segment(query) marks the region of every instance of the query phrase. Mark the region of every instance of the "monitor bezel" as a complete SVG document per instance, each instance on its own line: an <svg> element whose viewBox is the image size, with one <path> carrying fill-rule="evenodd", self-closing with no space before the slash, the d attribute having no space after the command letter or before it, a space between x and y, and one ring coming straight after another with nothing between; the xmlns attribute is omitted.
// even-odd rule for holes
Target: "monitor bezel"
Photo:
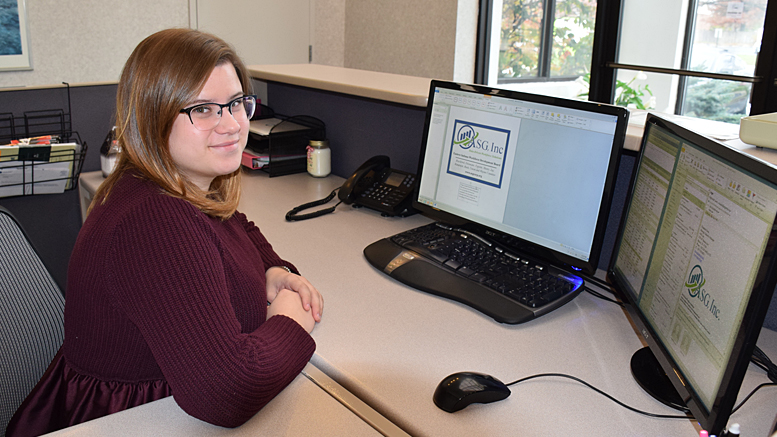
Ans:
<svg viewBox="0 0 777 437"><path fill-rule="evenodd" d="M417 173L420 177L423 169L433 107L433 100L437 87L458 91L472 92L490 96L521 100L534 103L549 104L577 110L595 112L600 114L613 115L618 118L611 152L589 259L584 261L564 253L549 249L516 237L513 249L527 255L552 263L558 267L591 275L596 271L601 255L610 208L612 203L621 155L626 136L629 112L626 108L600 103L533 94L484 86L437 80L431 80L426 115ZM502 232L419 202L420 182L415 189L413 200L413 207L423 214L435 220L465 228L480 234L498 233Z"/></svg>
<svg viewBox="0 0 777 437"><path fill-rule="evenodd" d="M626 303L627 311L636 328L636 333L644 340L676 390L702 428L713 434L719 434L724 428L730 416L738 395L770 303L777 281L775 266L776 257L774 244L767 247L758 269L752 291L736 336L730 359L725 368L719 389L709 412L694 390L685 385L686 377L658 336L630 293L625 280L615 268L618 252L634 189L639 167L643 158L648 131L654 125L660 127L681 138L686 139L706 152L777 186L777 169L768 163L687 129L653 114L648 114L639 154L632 175L618 233L607 273L608 280ZM773 242L777 239L777 227L773 226L768 239Z"/></svg>

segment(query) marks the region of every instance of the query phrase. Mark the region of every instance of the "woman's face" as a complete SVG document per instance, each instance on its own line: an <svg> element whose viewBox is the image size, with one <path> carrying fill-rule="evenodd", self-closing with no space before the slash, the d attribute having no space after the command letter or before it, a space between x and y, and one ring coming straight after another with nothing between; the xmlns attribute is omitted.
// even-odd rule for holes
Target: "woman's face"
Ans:
<svg viewBox="0 0 777 437"><path fill-rule="evenodd" d="M169 139L169 148L173 160L184 176L204 191L208 190L214 178L231 173L240 167L242 152L247 142L249 126L249 122L246 117L233 117L225 106L222 110L220 122L211 130L202 131L195 127L186 113L180 113L174 123ZM243 95L242 87L233 65L228 62L215 67L202 90L195 100L188 103L187 107L202 103L214 103L225 104Z"/></svg>

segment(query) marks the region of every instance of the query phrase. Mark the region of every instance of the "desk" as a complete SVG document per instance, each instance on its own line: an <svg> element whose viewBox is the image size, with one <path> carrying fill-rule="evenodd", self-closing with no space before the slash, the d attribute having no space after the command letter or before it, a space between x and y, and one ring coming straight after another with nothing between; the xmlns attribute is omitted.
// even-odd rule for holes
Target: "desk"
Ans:
<svg viewBox="0 0 777 437"><path fill-rule="evenodd" d="M334 175L320 180L301 173L272 179L260 173L244 174L244 195L240 210L257 223L282 257L291 260L324 295L326 303L324 318L312 333L318 346L311 363L412 435L530 435L559 436L578 435L619 436L698 435L698 428L688 420L652 419L630 412L575 382L555 379L538 379L511 388L513 395L501 403L474 405L452 415L441 411L431 402L433 391L442 378L454 372L472 370L488 373L506 382L537 373L556 372L577 376L631 405L655 413L676 414L643 392L632 378L628 365L632 354L643 346L624 312L617 306L583 293L565 307L526 324L514 326L502 325L462 304L414 290L391 279L368 264L361 250L375 240L430 222L426 217L386 218L375 212L341 205L335 213L306 221L289 223L284 220L285 212L302 203L322 198L344 181ZM743 425L743 435L766 436L777 414L777 389L762 389L732 420ZM777 357L777 333L764 329L759 344L772 357ZM745 394L767 378L763 372L753 366L742 387Z"/></svg>
<svg viewBox="0 0 777 437"><path fill-rule="evenodd" d="M82 222L86 219L88 209L93 197L104 178L101 171L95 171L91 172L82 173L79 177L79 183L78 187L79 195L79 200Z"/></svg>
<svg viewBox="0 0 777 437"><path fill-rule="evenodd" d="M281 256L293 262L324 295L326 304L323 320L312 332L318 346L311 363L383 416L414 436L494 435L558 436L579 435L616 436L698 436L698 427L690 421L647 418L624 409L580 384L560 379L539 379L511 387L513 394L504 401L486 405L473 405L452 415L439 410L432 402L432 393L441 379L454 372L470 370L488 373L506 382L538 373L557 372L577 376L634 407L660 414L677 414L642 391L630 375L629 362L632 354L643 346L624 312L617 306L584 293L557 311L522 325L501 325L464 305L414 290L397 282L372 268L362 255L362 249L378 239L430 222L421 215L390 219L372 211L341 205L334 213L311 220L291 223L284 220L285 212L300 204L325 197L344 180L334 176L318 179L301 173L272 179L260 172L243 174L244 190L240 210L258 225ZM741 424L745 436L766 436L773 425L777 411L777 389L762 389L730 420ZM172 406L162 401L143 407L128 425L141 431ZM777 333L763 329L758 345L771 357L777 357ZM741 392L746 394L767 379L763 371L751 365ZM284 404L306 403L296 397L308 394L292 386L276 400ZM188 429L190 417L175 415L166 426ZM349 420L338 435L347 435ZM256 416L265 417L265 409Z"/></svg>
<svg viewBox="0 0 777 437"><path fill-rule="evenodd" d="M53 437L77 436L81 437L126 436L145 436L156 435L188 437L193 436L291 436L380 436L381 434L351 412L305 376L312 367L309 363L305 370L283 391L242 427L231 429L212 425L190 416L177 405L172 396L49 434Z"/></svg>

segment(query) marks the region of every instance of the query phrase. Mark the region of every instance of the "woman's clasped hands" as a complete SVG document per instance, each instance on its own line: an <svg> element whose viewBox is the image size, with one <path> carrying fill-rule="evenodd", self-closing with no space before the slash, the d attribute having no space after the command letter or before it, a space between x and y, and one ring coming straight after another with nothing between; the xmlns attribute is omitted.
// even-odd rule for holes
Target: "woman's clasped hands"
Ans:
<svg viewBox="0 0 777 437"><path fill-rule="evenodd" d="M323 298L319 291L304 277L291 273L280 267L272 267L266 271L266 281L267 299L270 304L268 309L267 318L277 315L284 315L294 320L304 328L308 333L312 332L316 323L321 321L321 316L323 312Z"/></svg>

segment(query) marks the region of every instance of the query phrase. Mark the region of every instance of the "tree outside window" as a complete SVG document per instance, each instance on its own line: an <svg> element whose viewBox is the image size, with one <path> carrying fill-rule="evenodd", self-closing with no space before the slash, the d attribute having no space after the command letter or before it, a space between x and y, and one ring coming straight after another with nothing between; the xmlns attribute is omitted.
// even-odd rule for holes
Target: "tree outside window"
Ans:
<svg viewBox="0 0 777 437"><path fill-rule="evenodd" d="M755 63L758 56L768 0L622 0L619 42L620 51L611 62L617 63L613 103L629 107L737 123L742 116L748 114L752 85L746 82L679 75L671 72L691 70L714 74L753 76ZM587 98L591 66L598 0L493 0L491 47L486 79L487 84L521 91L570 98Z"/></svg>
<svg viewBox="0 0 777 437"><path fill-rule="evenodd" d="M537 88L537 81L556 82L552 87L563 92L550 93L564 97L575 97L585 85L580 78L585 77L590 71L596 11L596 0L504 0L494 2L495 11L501 10L498 72L497 83L512 88L528 90ZM528 81L536 82L534 85L520 84Z"/></svg>
<svg viewBox="0 0 777 437"><path fill-rule="evenodd" d="M689 66L691 70L746 76L754 75L756 60L761 43L767 0L724 1L708 0L699 0L698 5ZM750 83L692 77L687 79L684 90L685 96L678 108L679 114L732 123L738 123L740 118L749 113L749 99L752 87Z"/></svg>

